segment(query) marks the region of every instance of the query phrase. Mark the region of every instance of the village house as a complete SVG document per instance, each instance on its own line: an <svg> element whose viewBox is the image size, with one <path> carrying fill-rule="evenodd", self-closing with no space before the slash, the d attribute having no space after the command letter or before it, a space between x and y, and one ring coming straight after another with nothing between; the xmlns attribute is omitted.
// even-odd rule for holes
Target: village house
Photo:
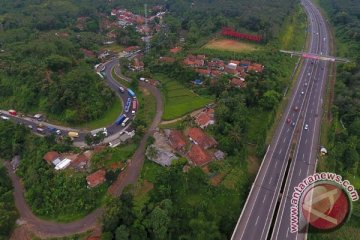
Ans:
<svg viewBox="0 0 360 240"><path fill-rule="evenodd" d="M180 47L175 47L171 49L170 48L170 52L174 54L175 54L181 51L183 49Z"/></svg>
<svg viewBox="0 0 360 240"><path fill-rule="evenodd" d="M89 161L89 158L84 154L80 154L72 161L70 166L78 170L84 169L87 165Z"/></svg>
<svg viewBox="0 0 360 240"><path fill-rule="evenodd" d="M135 57L132 61L131 66L130 64L130 69L134 71L140 71L144 70L144 63L141 61L139 57Z"/></svg>
<svg viewBox="0 0 360 240"><path fill-rule="evenodd" d="M246 86L246 82L244 78L238 77L240 78L232 78L230 82L232 86L233 86L237 88L245 88Z"/></svg>
<svg viewBox="0 0 360 240"><path fill-rule="evenodd" d="M215 123L214 116L214 109L210 108L206 108L206 109L197 115L195 119L195 122L199 127L203 129L210 125L214 124Z"/></svg>
<svg viewBox="0 0 360 240"><path fill-rule="evenodd" d="M102 169L99 170L91 174L86 177L87 183L89 188L92 188L97 186L105 182L106 178L105 179L106 171Z"/></svg>
<svg viewBox="0 0 360 240"><path fill-rule="evenodd" d="M177 151L184 151L186 146L186 141L184 136L180 131L176 130L171 130L168 136L169 142L172 147L173 148Z"/></svg>
<svg viewBox="0 0 360 240"><path fill-rule="evenodd" d="M202 166L208 163L212 160L212 157L201 147L199 145L193 144L187 154L188 159L195 165L198 166Z"/></svg>
<svg viewBox="0 0 360 240"><path fill-rule="evenodd" d="M202 69L196 68L195 71L200 74L206 76L210 76L211 72L211 70L209 69Z"/></svg>
<svg viewBox="0 0 360 240"><path fill-rule="evenodd" d="M130 46L126 48L121 52L124 54L129 54L134 52L140 49L140 47L138 46Z"/></svg>
<svg viewBox="0 0 360 240"><path fill-rule="evenodd" d="M211 148L217 145L217 142L211 137L206 134L199 128L190 128L187 135L188 135L191 141L205 149Z"/></svg>
<svg viewBox="0 0 360 240"><path fill-rule="evenodd" d="M247 72L253 71L257 73L261 73L263 71L264 67L263 65L255 63L251 64L249 67L248 65Z"/></svg>
<svg viewBox="0 0 360 240"><path fill-rule="evenodd" d="M44 156L43 159L49 164L57 165L61 160L60 158L60 154L54 151L49 151L51 152L47 152Z"/></svg>
<svg viewBox="0 0 360 240"><path fill-rule="evenodd" d="M205 55L199 55L195 56L193 55L189 55L184 59L183 63L188 66L195 67L203 67L205 64Z"/></svg>

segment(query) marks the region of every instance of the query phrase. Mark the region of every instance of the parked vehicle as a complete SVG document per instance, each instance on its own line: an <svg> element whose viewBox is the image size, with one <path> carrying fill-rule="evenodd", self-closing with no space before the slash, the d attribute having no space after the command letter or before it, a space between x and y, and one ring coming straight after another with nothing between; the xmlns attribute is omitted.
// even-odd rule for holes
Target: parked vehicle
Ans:
<svg viewBox="0 0 360 240"><path fill-rule="evenodd" d="M48 125L48 130L51 132L55 133L57 130L55 127L49 126Z"/></svg>
<svg viewBox="0 0 360 240"><path fill-rule="evenodd" d="M126 103L125 106L125 112L129 112L130 107L131 103L131 98L128 98Z"/></svg>
<svg viewBox="0 0 360 240"><path fill-rule="evenodd" d="M56 130L56 134L59 135L63 134L62 133L61 130Z"/></svg>
<svg viewBox="0 0 360 240"><path fill-rule="evenodd" d="M131 97L136 98L136 96L134 92L130 89L128 88L127 92L128 90L128 92Z"/></svg>
<svg viewBox="0 0 360 240"><path fill-rule="evenodd" d="M129 120L129 118L128 118L124 119L124 120L121 125L121 126L125 127Z"/></svg>
<svg viewBox="0 0 360 240"><path fill-rule="evenodd" d="M4 120L9 120L10 118L6 116L2 115L1 118Z"/></svg>
<svg viewBox="0 0 360 240"><path fill-rule="evenodd" d="M107 130L107 128L103 127L105 128L94 129L96 130L91 131L92 136L95 136L93 137L97 136L98 133L103 133L106 137L108 135Z"/></svg>
<svg viewBox="0 0 360 240"><path fill-rule="evenodd" d="M126 118L126 115L124 114L120 116L115 122L116 125L120 125Z"/></svg>
<svg viewBox="0 0 360 240"><path fill-rule="evenodd" d="M43 134L44 132L45 134L45 129L39 127L35 130L38 130L36 131Z"/></svg>
<svg viewBox="0 0 360 240"><path fill-rule="evenodd" d="M15 110L11 109L7 112L11 115L16 116L17 114L17 112Z"/></svg>
<svg viewBox="0 0 360 240"><path fill-rule="evenodd" d="M120 93L124 93L125 91L125 89L124 88L120 86L119 89Z"/></svg>
<svg viewBox="0 0 360 240"><path fill-rule="evenodd" d="M68 136L71 138L77 138L79 135L79 133L77 132L68 132Z"/></svg>

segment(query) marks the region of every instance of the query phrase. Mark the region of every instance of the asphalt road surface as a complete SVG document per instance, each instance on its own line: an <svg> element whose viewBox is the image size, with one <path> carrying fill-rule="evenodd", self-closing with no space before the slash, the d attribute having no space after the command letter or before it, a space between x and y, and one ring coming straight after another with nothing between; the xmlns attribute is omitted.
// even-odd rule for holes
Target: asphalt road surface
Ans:
<svg viewBox="0 0 360 240"><path fill-rule="evenodd" d="M11 120L29 127L38 135L49 135L54 133L48 127L53 127L57 129L61 130L61 135L67 136L69 131L78 132L80 137L74 138L74 145L79 147L86 146L84 141L86 134L89 134L91 132L78 129L71 128L59 126L45 122L39 121L31 117L14 116L5 111L1 110L1 114L10 118ZM129 97L131 100L132 98L125 89L127 88L123 86L114 79L113 79L111 71L116 64L118 64L118 59L114 59L104 64L105 68L106 77L104 79L108 85L122 101L123 107ZM108 136L104 140L105 143L118 138L120 133L126 129L128 129L129 124L126 126L116 125L115 121L109 126L103 126L107 128ZM119 117L124 113L129 119L129 123L135 117L131 113L131 106L129 112L125 112L124 106L123 111L119 113ZM39 124L45 125L43 126L44 132L41 133L36 130ZM118 87L123 87L125 90L125 92L121 93Z"/></svg>
<svg viewBox="0 0 360 240"><path fill-rule="evenodd" d="M295 187L304 179L315 172L316 168L316 154L319 150L319 137L322 112L322 106L324 91L328 74L328 62L318 61L314 67L314 72L310 81L311 88L306 105L305 111L302 117L302 126L300 136L290 168L282 199L274 227L272 239L305 239L306 231L302 232L291 233L290 228L290 218L291 196ZM311 33L319 42L317 51L312 52L325 55L329 55L329 35L327 31L326 24L318 9L309 1L304 1L304 6L309 19L315 24ZM305 125L308 125L308 130L305 129ZM307 224L302 223L303 226Z"/></svg>
<svg viewBox="0 0 360 240"><path fill-rule="evenodd" d="M256 240L267 239L277 203L279 199L281 187L284 180L285 172L289 161L291 143L298 128L300 132L300 144L306 143L308 147L302 149L297 153L296 157L300 156L304 166L308 166L311 156L314 156L318 148L314 145L317 137L318 124L314 122L320 121L321 93L321 87L325 82L325 78L327 69L325 64L313 60L305 59L294 89L273 138L265 155L257 176L254 182L231 239ZM323 44L328 44L328 40L324 23L320 24L319 11L311 11L313 5L309 5L309 1L304 0L303 3L308 14L309 19L309 52L322 54L327 52L327 48ZM286 239L287 232L280 229L281 236L274 236L274 239ZM308 130L304 130L305 124L308 124ZM283 219L289 223L290 219L285 217ZM303 174L307 174L304 168ZM290 211L290 208L284 211ZM303 121L303 114L305 121Z"/></svg>

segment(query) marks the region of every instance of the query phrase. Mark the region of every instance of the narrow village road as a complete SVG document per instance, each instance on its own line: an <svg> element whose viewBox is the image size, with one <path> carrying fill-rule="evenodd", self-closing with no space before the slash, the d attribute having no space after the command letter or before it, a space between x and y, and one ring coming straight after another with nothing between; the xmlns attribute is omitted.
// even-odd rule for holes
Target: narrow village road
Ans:
<svg viewBox="0 0 360 240"><path fill-rule="evenodd" d="M14 193L15 203L20 215L20 220L29 226L29 230L39 237L43 238L52 237L62 237L91 230L100 225L100 219L104 209L99 208L83 218L73 222L67 223L60 223L43 220L34 215L31 210L24 197L24 189L20 179L13 171L8 161L5 166L11 179L14 189ZM140 83L140 85L150 91L149 92L155 96L156 100L156 113L151 125L141 141L132 158L132 160L127 168L109 188L109 192L118 197L127 185L135 183L140 174L145 158L145 148L148 137L152 135L161 121L161 119L163 112L163 100L160 91L155 87L146 83Z"/></svg>

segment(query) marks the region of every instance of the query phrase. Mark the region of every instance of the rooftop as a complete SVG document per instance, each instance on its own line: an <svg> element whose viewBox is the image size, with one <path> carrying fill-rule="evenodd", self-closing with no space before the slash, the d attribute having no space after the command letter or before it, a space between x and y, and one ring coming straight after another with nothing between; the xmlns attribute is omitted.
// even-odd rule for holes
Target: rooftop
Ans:
<svg viewBox="0 0 360 240"><path fill-rule="evenodd" d="M99 170L87 176L86 179L89 187L91 187L91 188L103 183L104 181L105 183L105 177L106 171L102 169Z"/></svg>
<svg viewBox="0 0 360 240"><path fill-rule="evenodd" d="M169 141L171 145L174 149L178 151L182 149L186 146L186 141L184 136L180 131L176 130L172 130L169 135Z"/></svg>
<svg viewBox="0 0 360 240"><path fill-rule="evenodd" d="M191 148L187 154L187 156L194 164L198 166L202 166L208 163L212 160L211 156L207 153L206 154L205 150L198 145L195 144L191 146Z"/></svg>
<svg viewBox="0 0 360 240"><path fill-rule="evenodd" d="M50 163L56 159L56 158L60 157L60 154L54 151L49 151L51 152L47 152L44 156L43 159L49 163Z"/></svg>
<svg viewBox="0 0 360 240"><path fill-rule="evenodd" d="M197 144L206 149L215 146L217 143L214 139L206 134L199 128L190 128L188 132L188 136Z"/></svg>

